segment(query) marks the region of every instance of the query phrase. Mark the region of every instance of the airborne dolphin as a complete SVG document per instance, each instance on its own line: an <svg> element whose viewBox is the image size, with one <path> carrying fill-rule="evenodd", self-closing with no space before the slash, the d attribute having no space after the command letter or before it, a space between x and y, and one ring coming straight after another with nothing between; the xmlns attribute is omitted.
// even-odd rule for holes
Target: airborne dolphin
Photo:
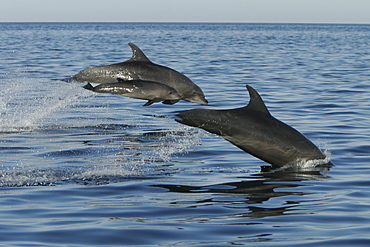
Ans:
<svg viewBox="0 0 370 247"><path fill-rule="evenodd" d="M136 80L128 81L124 81L118 78L118 82L110 83L100 84L94 87L89 83L83 88L99 93L106 93L122 95L127 97L139 99L144 99L149 101L143 105L147 106L157 102L168 100L179 100L180 96L176 90L166 85L160 83L148 81Z"/></svg>
<svg viewBox="0 0 370 247"><path fill-rule="evenodd" d="M133 56L127 61L115 64L84 69L73 76L69 79L80 82L99 83L99 84L106 83L115 83L119 77L120 78L127 81L132 80L141 80L158 82L174 88L180 95L182 99L191 102L207 105L208 103L200 87L195 84L186 76L170 68L152 63L140 49L135 45L129 42L129 46L132 48ZM175 100L169 103L175 103L179 100Z"/></svg>
<svg viewBox="0 0 370 247"><path fill-rule="evenodd" d="M274 167L282 167L286 165L292 165L301 161L316 160L321 160L325 163L332 164L329 162L324 161L326 157L316 146L298 131L273 117L268 110L259 94L252 87L247 85L250 97L250 101L248 105L241 108L226 110L195 109L182 112L176 115L178 117L177 121L183 124L195 127L201 128L207 131L221 136L238 147L256 157L269 163Z"/></svg>

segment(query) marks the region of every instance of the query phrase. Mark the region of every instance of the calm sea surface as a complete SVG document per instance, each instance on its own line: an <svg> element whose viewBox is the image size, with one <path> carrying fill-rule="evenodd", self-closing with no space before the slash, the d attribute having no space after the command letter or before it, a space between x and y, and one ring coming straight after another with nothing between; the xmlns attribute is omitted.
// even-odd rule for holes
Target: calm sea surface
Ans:
<svg viewBox="0 0 370 247"><path fill-rule="evenodd" d="M135 245L158 246L222 246L235 245L260 246L370 246L370 25L217 24L31 23L0 24L0 246L126 246ZM296 128L329 154L335 166L328 170L303 169L298 171L262 172L260 167L267 164L242 151L220 137L174 122L176 112L197 108L227 109L243 107L250 101L245 84L253 86L261 95L273 116ZM182 101L174 105L156 104L142 108L145 101L107 94L97 94L83 89L81 84L60 81L86 68L125 61L132 56L128 41L138 45L153 62L176 69L186 75L202 88L210 104L202 106Z"/></svg>

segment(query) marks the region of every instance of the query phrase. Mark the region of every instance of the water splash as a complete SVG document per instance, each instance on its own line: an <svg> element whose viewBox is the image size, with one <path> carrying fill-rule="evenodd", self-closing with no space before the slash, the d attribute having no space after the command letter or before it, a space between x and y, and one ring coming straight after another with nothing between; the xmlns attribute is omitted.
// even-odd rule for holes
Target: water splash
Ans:
<svg viewBox="0 0 370 247"><path fill-rule="evenodd" d="M0 132L10 132L27 131L44 127L45 122L44 122L47 117L57 119L57 113L62 110L89 97L93 97L93 95L83 90L79 90L80 85L72 84L68 84L58 81L54 81L52 82L39 79L18 79L14 80L5 80L1 82L2 89L0 92Z"/></svg>
<svg viewBox="0 0 370 247"><path fill-rule="evenodd" d="M197 131L178 129L183 127L175 124L175 129L158 132L156 136L154 132L139 135L135 135L116 133L107 141L91 143L85 149L77 150L70 149L40 154L31 154L28 161L19 161L14 165L0 165L1 174L0 177L0 187L37 186L45 186L65 184L83 184L96 185L120 182L130 179L158 176L162 176L171 172L168 166L171 166L173 157L184 152L193 146L199 144L202 134ZM131 127L131 131L138 131L136 127Z"/></svg>
<svg viewBox="0 0 370 247"><path fill-rule="evenodd" d="M150 166L150 173L163 167L168 166L175 155L185 152L191 147L200 143L202 132L177 124L170 117L153 115L144 116L120 107L114 111L109 110L109 106L99 103L90 107L91 102L97 101L94 94L86 90L81 90L81 85L35 78L24 78L19 77L7 79L0 82L4 90L0 90L0 130L1 136L0 147L4 152L5 160L0 162L0 186L27 186L54 185L66 183L91 184L102 184L122 181L130 177L144 176ZM121 123L117 123L117 119L122 119L125 116Z"/></svg>

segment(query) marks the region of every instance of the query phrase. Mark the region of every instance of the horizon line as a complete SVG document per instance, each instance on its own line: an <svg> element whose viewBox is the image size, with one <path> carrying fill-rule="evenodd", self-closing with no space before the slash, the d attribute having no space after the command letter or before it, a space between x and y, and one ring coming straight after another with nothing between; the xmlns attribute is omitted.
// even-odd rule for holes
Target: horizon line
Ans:
<svg viewBox="0 0 370 247"><path fill-rule="evenodd" d="M370 25L370 23L354 22L246 22L212 21L198 21L200 22L194 21L0 21L0 23L108 23L130 23L134 24L137 23L137 24L141 23L143 24L148 23L156 23L161 24L159 23L168 24L318 24L318 25L322 24L326 24L353 25Z"/></svg>

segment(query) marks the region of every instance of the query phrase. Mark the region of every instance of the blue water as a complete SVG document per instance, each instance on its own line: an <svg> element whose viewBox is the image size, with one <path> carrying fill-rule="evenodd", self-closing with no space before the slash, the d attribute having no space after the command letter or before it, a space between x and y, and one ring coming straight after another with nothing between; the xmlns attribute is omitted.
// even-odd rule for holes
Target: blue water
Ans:
<svg viewBox="0 0 370 247"><path fill-rule="evenodd" d="M227 246L232 245L269 246L370 246L370 140L370 25L239 24L35 23L3 23L0 29L0 246L128 246L132 245L163 246ZM328 170L301 169L296 171L262 172L260 167L267 164L242 151L220 137L174 122L174 115L179 111L197 108L228 109L245 106L249 100L245 84L253 86L261 95L273 116L296 128L329 154L335 166ZM142 108L144 101L115 95L97 94L83 89L80 84L66 83L61 80L89 67L125 61L131 57L128 41L138 45L153 62L176 69L186 75L202 88L211 104L202 106L182 101L174 105L155 104Z"/></svg>

